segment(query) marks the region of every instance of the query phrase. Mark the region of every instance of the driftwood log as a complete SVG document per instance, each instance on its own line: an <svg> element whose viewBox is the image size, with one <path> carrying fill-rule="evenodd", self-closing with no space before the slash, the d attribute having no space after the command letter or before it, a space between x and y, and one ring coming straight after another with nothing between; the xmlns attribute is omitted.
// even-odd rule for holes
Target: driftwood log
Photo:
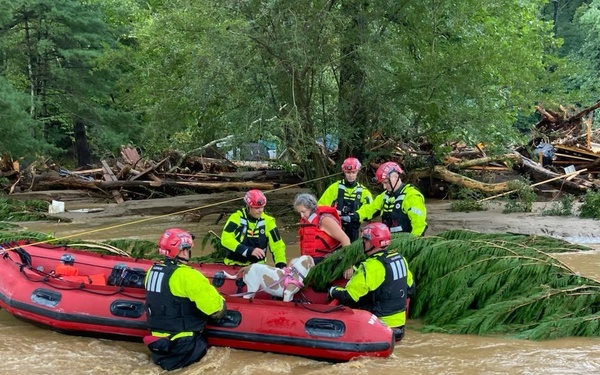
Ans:
<svg viewBox="0 0 600 375"><path fill-rule="evenodd" d="M410 179L433 178L442 180L454 185L463 187L472 190L480 191L487 194L497 194L511 190L508 182L495 183L485 183L451 171L445 167L437 165L431 169L419 171L416 171L410 174Z"/></svg>
<svg viewBox="0 0 600 375"><path fill-rule="evenodd" d="M61 177L54 179L45 179L35 184L31 190L73 189L110 190L115 189L126 188L130 189L135 188L147 188L151 189L172 188L188 189L197 192L205 193L226 191L230 190L243 191L250 189L270 190L282 185L266 182L222 182L224 181L208 182L176 181L171 180L153 181L126 180L106 181L87 181L79 178L71 177Z"/></svg>
<svg viewBox="0 0 600 375"><path fill-rule="evenodd" d="M511 190L513 185L510 181L495 183L485 183L465 176L453 171L466 169L487 164L493 161L510 161L519 172L523 174L528 174L534 182L547 181L551 185L558 190L578 194L582 194L589 190L600 191L600 181L596 180L589 181L580 177L559 178L565 175L563 175L544 168L539 164L526 157L516 153L512 153L496 158L485 157L448 165L447 167L439 165L427 169L419 170L410 173L409 178L411 180L427 178L435 178L449 183L458 186L473 190L479 191L485 194L498 194L507 192Z"/></svg>

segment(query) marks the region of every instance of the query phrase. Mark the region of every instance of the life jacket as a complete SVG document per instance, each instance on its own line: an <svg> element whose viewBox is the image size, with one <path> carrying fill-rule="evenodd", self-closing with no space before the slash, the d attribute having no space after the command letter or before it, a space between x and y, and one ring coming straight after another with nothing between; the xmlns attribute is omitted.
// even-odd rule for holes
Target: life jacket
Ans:
<svg viewBox="0 0 600 375"><path fill-rule="evenodd" d="M65 264L61 264L57 265L54 271L56 275L65 276L77 276L78 274L78 268L74 266Z"/></svg>
<svg viewBox="0 0 600 375"><path fill-rule="evenodd" d="M83 284L106 285L106 278L104 274L93 274L91 275L72 275L70 276L66 275L64 276L60 275L56 275L62 280Z"/></svg>
<svg viewBox="0 0 600 375"><path fill-rule="evenodd" d="M390 194L386 192L384 196L384 204L382 210L381 221L389 228L391 233L406 232L412 232L412 226L408 216L402 209L402 205L406 195L406 191L409 186L413 187L409 184L405 184L402 188Z"/></svg>
<svg viewBox="0 0 600 375"><path fill-rule="evenodd" d="M301 218L298 232L301 255L308 255L314 258L323 257L332 252L340 247L340 242L329 235L318 227L322 214L331 214L341 226L341 221L335 208L326 206L319 206L309 217L308 219Z"/></svg>
<svg viewBox="0 0 600 375"><path fill-rule="evenodd" d="M257 219L253 230L250 229L248 216L245 207L241 212L240 222L238 227L235 232L236 239L242 244L252 248L257 248L266 249L268 245L268 238L266 234L266 223L263 217ZM251 263L264 262L264 260L250 255L246 257L228 249L226 250L226 258L239 262L246 263L249 261Z"/></svg>
<svg viewBox="0 0 600 375"><path fill-rule="evenodd" d="M394 251L389 251L385 250L381 255L375 257L385 266L385 278L382 284L378 288L359 299L358 304L360 308L370 311L375 315L379 317L391 315L405 310L408 287L407 282L407 267L401 255Z"/></svg>
<svg viewBox="0 0 600 375"><path fill-rule="evenodd" d="M150 270L146 282L146 304L147 326L149 330L175 334L186 331L193 332L201 332L205 325L208 317L198 309L195 303L187 298L174 296L171 292L169 284L170 278L178 266L177 262L169 259L162 263L155 263Z"/></svg>
<svg viewBox="0 0 600 375"><path fill-rule="evenodd" d="M355 189L352 190L352 192L348 192L349 188L345 185L345 180L341 180L338 184L338 194L335 206L337 210L339 215L342 215L355 212L360 208L363 188L358 182L355 182Z"/></svg>

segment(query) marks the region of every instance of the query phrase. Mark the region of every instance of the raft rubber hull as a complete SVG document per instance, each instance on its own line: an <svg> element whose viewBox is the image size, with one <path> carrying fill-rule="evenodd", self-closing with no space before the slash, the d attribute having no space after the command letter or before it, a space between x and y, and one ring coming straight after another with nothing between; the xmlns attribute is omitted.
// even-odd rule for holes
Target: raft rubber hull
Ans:
<svg viewBox="0 0 600 375"><path fill-rule="evenodd" d="M123 340L139 341L148 334L145 313L145 290L142 286L144 273L152 266L153 261L112 255L105 255L48 244L29 244L23 240L16 243L2 244L0 251L0 306L19 319L63 333ZM228 311L225 319L207 324L205 329L209 345L294 355L330 361L347 361L360 356L387 357L392 353L394 346L392 330L369 312L331 304L325 294L306 288L296 295L292 303L275 299L263 292L257 293L252 300L235 295L246 292L245 286L236 281L218 277L221 270L234 275L240 267L220 264L191 264L208 278L225 297ZM74 255L80 275L94 275L93 280L104 279L107 283L89 284L89 277L67 280L51 276L50 272L65 252Z"/></svg>

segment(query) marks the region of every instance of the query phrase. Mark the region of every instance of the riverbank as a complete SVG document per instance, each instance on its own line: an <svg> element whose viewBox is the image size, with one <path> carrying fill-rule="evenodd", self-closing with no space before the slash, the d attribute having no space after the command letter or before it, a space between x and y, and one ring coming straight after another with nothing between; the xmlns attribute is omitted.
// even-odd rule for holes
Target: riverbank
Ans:
<svg viewBox="0 0 600 375"><path fill-rule="evenodd" d="M70 236L76 238L89 238L97 240L128 237L155 240L166 227L179 226L192 231L201 236L210 230L220 233L226 217L231 212L224 209L219 209L220 202L228 202L228 207L237 207L237 197L241 197L241 193L220 193L212 194L189 195L166 198L127 201L123 204L107 203L90 200L73 200L64 202L67 212L54 215L58 222L29 222L20 224L28 229L51 233L58 236ZM543 212L552 208L553 202L535 202L531 213L502 213L505 205L500 201L486 202L487 211L463 212L451 212L451 200L427 200L429 230L425 234L430 235L453 229L466 229L481 232L506 232L533 235L544 235L584 244L600 244L600 221L591 219L582 219L576 216L544 216ZM294 196L303 189L286 189L268 193L267 211L276 217L286 240L290 244L295 241L298 218L292 207ZM209 207L211 213L203 216L197 216L194 212Z"/></svg>

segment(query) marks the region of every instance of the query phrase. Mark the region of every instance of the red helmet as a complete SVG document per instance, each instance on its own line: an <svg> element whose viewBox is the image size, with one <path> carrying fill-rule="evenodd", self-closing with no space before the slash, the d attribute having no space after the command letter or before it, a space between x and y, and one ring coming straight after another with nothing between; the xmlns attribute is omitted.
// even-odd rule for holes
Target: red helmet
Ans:
<svg viewBox="0 0 600 375"><path fill-rule="evenodd" d="M403 171L402 169L397 163L393 162L387 162L382 164L378 167L378 168L375 174L377 184L378 183L380 183L385 180L388 179L391 173L395 172L402 175Z"/></svg>
<svg viewBox="0 0 600 375"><path fill-rule="evenodd" d="M266 198L264 194L259 190L255 189L251 190L249 190L245 195L244 200L249 207L254 208L258 208L265 207L266 205Z"/></svg>
<svg viewBox="0 0 600 375"><path fill-rule="evenodd" d="M388 227L382 223L378 222L366 225L362 231L362 239L370 241L374 249L383 248L389 245L391 241L391 234Z"/></svg>
<svg viewBox="0 0 600 375"><path fill-rule="evenodd" d="M352 157L348 157L350 158L345 159L341 167L342 167L342 171L357 171L361 169L361 165L360 161L356 158Z"/></svg>
<svg viewBox="0 0 600 375"><path fill-rule="evenodd" d="M184 230L177 228L173 228L165 231L160 240L158 245L159 247L159 254L172 258L176 257L181 250L187 249L191 249L194 245L193 240L194 236L188 232Z"/></svg>

